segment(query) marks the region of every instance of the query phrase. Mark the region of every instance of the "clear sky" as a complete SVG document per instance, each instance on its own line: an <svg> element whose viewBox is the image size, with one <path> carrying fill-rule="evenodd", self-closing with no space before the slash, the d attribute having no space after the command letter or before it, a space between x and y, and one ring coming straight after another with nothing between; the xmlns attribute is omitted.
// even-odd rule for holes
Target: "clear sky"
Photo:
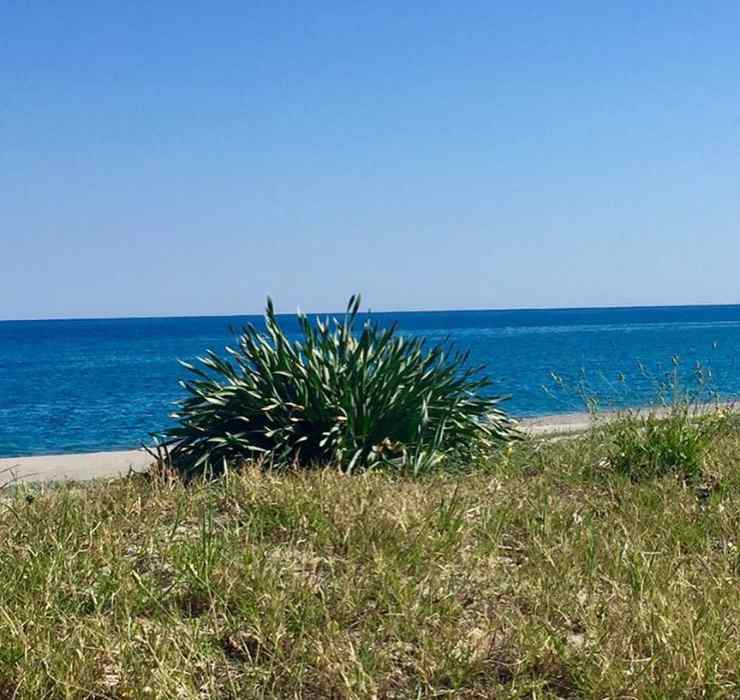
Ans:
<svg viewBox="0 0 740 700"><path fill-rule="evenodd" d="M374 309L440 309L740 302L740 4L736 2L495 2L479 0L464 2L281 2L35 2L3 2L0 15L0 318L221 314L257 312L270 292L281 310L336 310L357 289Z"/></svg>

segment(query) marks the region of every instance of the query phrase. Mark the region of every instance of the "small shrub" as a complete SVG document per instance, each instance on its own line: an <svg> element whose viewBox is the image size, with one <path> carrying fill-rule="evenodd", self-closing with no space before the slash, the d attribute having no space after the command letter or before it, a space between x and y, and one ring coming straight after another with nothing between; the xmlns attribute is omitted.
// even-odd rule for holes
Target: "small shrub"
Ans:
<svg viewBox="0 0 740 700"><path fill-rule="evenodd" d="M545 388L549 395L575 403L582 402L596 427L583 444L596 451L599 468L606 467L637 480L659 477L668 474L675 474L686 480L693 480L701 475L706 454L719 432L727 430L735 414L731 407L721 403L721 395L714 383L712 370L698 363L691 368L684 365L679 356L672 356L667 372L659 366L652 371L641 362L637 363L637 375L630 379L621 371L614 382L601 373L595 385L583 370L576 382L566 381L559 375L552 373L554 389ZM643 398L648 391L652 392L651 404L641 409L627 408Z"/></svg>
<svg viewBox="0 0 740 700"><path fill-rule="evenodd" d="M663 415L652 411L645 415L635 412L621 416L610 422L605 429L610 467L634 480L659 477L669 474L675 474L687 480L695 480L701 476L705 456L714 439L723 428L726 414L719 408L702 410L687 403L679 403L668 408Z"/></svg>
<svg viewBox="0 0 740 700"><path fill-rule="evenodd" d="M467 353L448 354L442 345L426 350L424 340L400 336L395 326L383 329L368 319L356 333L360 297L351 297L344 320L310 322L306 315L298 314L302 340L291 343L279 325L269 297L265 316L266 334L249 325L244 328L235 349L227 348L230 362L209 351L198 366L182 363L195 378L180 383L188 393L174 417L178 424L162 434L174 469L187 473L220 473L227 464L260 458L272 464L335 465L347 473L385 463L418 472L456 454L469 455L474 449L518 436L514 424L499 407L500 398L482 394L491 383L478 368L467 367Z"/></svg>

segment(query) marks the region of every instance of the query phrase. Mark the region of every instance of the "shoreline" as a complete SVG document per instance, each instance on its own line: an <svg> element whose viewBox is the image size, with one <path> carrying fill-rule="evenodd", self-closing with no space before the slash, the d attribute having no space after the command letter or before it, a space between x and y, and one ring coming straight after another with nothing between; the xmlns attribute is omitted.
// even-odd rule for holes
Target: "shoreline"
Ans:
<svg viewBox="0 0 740 700"><path fill-rule="evenodd" d="M114 478L124 476L131 472L144 472L152 463L152 456L143 449L139 449L35 455L0 458L0 488L7 483L70 481L85 481L97 478ZM525 431L534 436L579 432L591 426L591 417L586 413L570 413L565 414L519 419L518 423Z"/></svg>
<svg viewBox="0 0 740 700"><path fill-rule="evenodd" d="M64 481L86 481L102 478L118 478L128 474L145 472L152 464L152 457L145 449L140 449L45 455L9 457L0 458L0 489L7 485L23 483L46 483ZM517 419L519 426L531 437L555 437L575 434L586 431L594 425L594 416L586 412L567 413ZM618 412L599 413L599 417L609 418L617 416ZM700 414L717 406L713 404L709 404L696 412ZM719 405L735 411L736 403L724 403ZM663 408L656 411L659 416L667 413Z"/></svg>

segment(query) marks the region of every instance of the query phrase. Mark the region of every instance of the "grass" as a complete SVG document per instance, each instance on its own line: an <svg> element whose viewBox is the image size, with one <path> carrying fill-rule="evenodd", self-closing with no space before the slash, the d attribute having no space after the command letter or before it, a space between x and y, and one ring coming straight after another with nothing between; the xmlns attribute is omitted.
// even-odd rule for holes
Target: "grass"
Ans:
<svg viewBox="0 0 740 700"><path fill-rule="evenodd" d="M140 476L82 487L20 488L6 494L0 509L0 698L682 698L731 698L740 696L740 491L740 430L728 424L717 434L702 461L701 478L691 482L672 476L634 481L609 464L609 444L601 430L569 441L527 441L458 473L409 478L377 471L350 478L332 470L273 475L255 470L230 474L209 485Z"/></svg>
<svg viewBox="0 0 740 700"><path fill-rule="evenodd" d="M725 428L728 418L727 411L721 406L703 405L686 402L677 402L667 407L663 413L632 411L624 412L607 422L603 435L608 446L608 458L611 465L617 470L635 480L651 479L673 473L687 480L694 481L701 478L704 460L716 437Z"/></svg>

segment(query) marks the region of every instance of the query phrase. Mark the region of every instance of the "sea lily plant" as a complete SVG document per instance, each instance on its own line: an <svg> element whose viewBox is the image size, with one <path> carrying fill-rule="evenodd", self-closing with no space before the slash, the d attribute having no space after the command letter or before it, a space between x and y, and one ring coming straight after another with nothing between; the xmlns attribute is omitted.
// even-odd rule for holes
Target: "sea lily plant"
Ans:
<svg viewBox="0 0 740 700"><path fill-rule="evenodd" d="M246 462L278 466L333 466L349 474L382 465L416 473L459 458L467 458L518 437L516 425L500 407L501 397L488 393L491 382L480 367L469 367L467 353L457 352L442 344L428 348L425 340L400 334L396 325L381 327L369 316L360 317L360 296L351 296L343 319L312 320L298 312L300 339L291 340L280 325L271 300L267 300L264 332L250 324L243 328L234 348L227 347L225 357L209 350L196 364L181 362L191 377L180 383L186 393L173 416L175 424L159 436L171 466L187 476L215 475Z"/></svg>

